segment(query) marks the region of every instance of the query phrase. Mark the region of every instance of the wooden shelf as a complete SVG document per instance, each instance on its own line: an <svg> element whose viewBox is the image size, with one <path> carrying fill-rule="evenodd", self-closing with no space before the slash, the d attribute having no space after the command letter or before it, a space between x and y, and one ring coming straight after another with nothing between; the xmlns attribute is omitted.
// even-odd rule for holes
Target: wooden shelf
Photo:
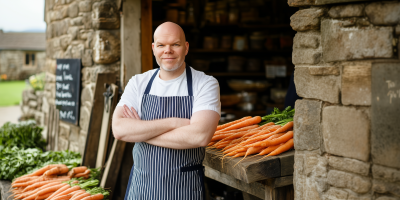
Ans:
<svg viewBox="0 0 400 200"><path fill-rule="evenodd" d="M291 49L283 50L246 50L240 51L236 50L224 49L189 49L189 53L286 53L291 54L292 52L292 50Z"/></svg>
<svg viewBox="0 0 400 200"><path fill-rule="evenodd" d="M231 77L240 76L259 77L266 77L265 72L204 72L208 75L216 77Z"/></svg>

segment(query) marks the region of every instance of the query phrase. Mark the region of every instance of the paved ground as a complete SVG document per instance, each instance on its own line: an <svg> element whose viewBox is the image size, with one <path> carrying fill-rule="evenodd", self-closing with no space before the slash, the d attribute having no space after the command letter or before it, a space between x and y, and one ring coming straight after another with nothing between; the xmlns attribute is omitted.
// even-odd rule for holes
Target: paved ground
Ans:
<svg viewBox="0 0 400 200"><path fill-rule="evenodd" d="M8 107L0 107L0 127L4 125L3 124L9 121L13 123L18 123L18 119L21 115L22 114L21 111L20 106L10 106Z"/></svg>

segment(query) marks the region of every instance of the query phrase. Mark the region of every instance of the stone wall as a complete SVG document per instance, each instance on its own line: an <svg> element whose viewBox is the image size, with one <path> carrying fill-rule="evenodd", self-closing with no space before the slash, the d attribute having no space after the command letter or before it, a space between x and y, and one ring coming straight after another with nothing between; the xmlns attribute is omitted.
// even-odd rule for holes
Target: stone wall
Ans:
<svg viewBox="0 0 400 200"><path fill-rule="evenodd" d="M372 113L374 105L372 95L372 70L377 62L398 62L394 66L400 69L398 44L400 33L400 1L354 2L343 0L338 1L332 0L328 1L320 0L311 1L307 0L289 0L288 5L301 7L291 18L291 27L298 32L294 39L292 60L295 65L295 74L294 79L298 95L304 98L297 101L295 106L296 112L294 120L295 162L294 182L295 200L341 199L356 200L400 200L400 142L399 130L393 130L388 137L379 136L372 128L374 123ZM384 141L398 141L393 146L387 145ZM341 2L341 4L324 4L323 2ZM400 75L395 81L400 84Z"/></svg>
<svg viewBox="0 0 400 200"><path fill-rule="evenodd" d="M35 74L40 73L45 66L46 55L44 51L37 51L35 54L35 62L36 62L35 66L25 66L25 51L15 50L2 50L0 53L0 74L7 74L7 80L23 80L29 78L29 76ZM29 53L33 53L30 50Z"/></svg>
<svg viewBox="0 0 400 200"><path fill-rule="evenodd" d="M68 149L83 153L87 133L89 125L90 115L93 104L93 96L97 73L104 72L114 72L119 76L120 62L120 16L119 11L116 5L117 0L46 0L45 20L47 24L46 37L47 41L46 54L46 71L55 74L56 63L56 59L67 58L77 58L82 59L82 79L81 102L79 126L61 122L59 128L58 150L63 150ZM55 91L55 84L48 85L49 91ZM50 102L50 106L54 106L54 102Z"/></svg>

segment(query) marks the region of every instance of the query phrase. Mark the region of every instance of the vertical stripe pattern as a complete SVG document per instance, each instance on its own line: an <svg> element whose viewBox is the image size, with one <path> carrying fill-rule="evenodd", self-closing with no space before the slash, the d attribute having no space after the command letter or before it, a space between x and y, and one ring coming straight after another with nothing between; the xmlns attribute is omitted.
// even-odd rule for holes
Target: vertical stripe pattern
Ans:
<svg viewBox="0 0 400 200"><path fill-rule="evenodd" d="M134 165L128 186L126 197L127 200L204 200L204 195L203 178L204 174L199 170L192 170L191 167L196 166L201 166L205 155L205 150L203 147L191 149L185 149L181 150L165 148L152 145L144 142L134 144L133 155ZM189 96L176 96L162 97L149 94L153 80L158 71L157 70L148 84L144 95L142 99L142 111L141 120L153 120L173 117L190 119L192 114L194 98L192 92L192 79L190 67L186 66L186 72L188 83L188 92Z"/></svg>

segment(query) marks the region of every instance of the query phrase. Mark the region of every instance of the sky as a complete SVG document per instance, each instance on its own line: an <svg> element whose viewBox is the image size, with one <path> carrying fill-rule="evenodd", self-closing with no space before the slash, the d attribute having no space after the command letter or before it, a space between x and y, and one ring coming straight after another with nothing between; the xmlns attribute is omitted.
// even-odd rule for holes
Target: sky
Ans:
<svg viewBox="0 0 400 200"><path fill-rule="evenodd" d="M5 32L19 32L28 31L32 32L33 31L37 32L38 31L45 32L46 27L46 23L44 21L44 4L45 0L0 0L0 28Z"/></svg>

